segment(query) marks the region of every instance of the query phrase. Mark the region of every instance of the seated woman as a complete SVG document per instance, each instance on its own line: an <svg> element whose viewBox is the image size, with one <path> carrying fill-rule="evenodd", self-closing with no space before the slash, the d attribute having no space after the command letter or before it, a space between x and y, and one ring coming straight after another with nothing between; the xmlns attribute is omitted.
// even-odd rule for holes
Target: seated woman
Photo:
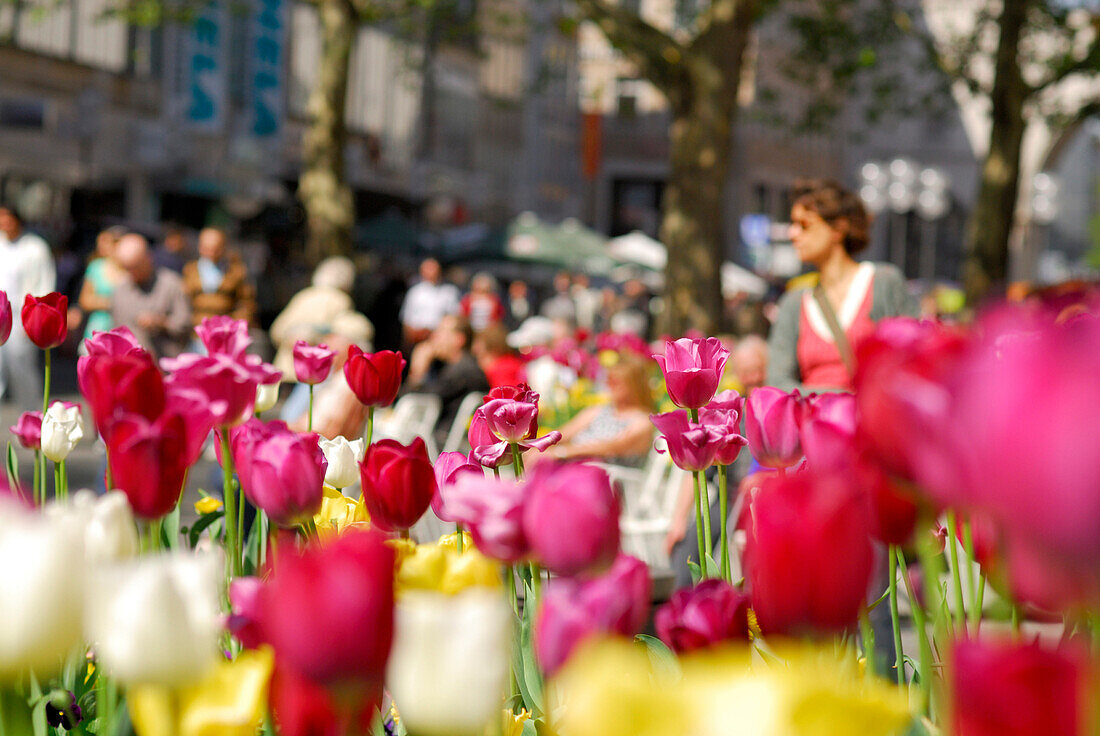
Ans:
<svg viewBox="0 0 1100 736"><path fill-rule="evenodd" d="M610 463L640 467L652 446L653 428L649 416L653 406L648 367L641 358L623 354L616 363L607 369L607 387L610 399L607 403L585 409L561 428L563 440L544 454L557 459L578 459L589 458Z"/></svg>

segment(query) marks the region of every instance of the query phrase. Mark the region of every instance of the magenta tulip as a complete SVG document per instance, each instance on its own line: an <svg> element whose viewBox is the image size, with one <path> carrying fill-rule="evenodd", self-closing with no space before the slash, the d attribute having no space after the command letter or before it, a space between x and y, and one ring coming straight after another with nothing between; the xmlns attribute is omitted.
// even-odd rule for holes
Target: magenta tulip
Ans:
<svg viewBox="0 0 1100 736"><path fill-rule="evenodd" d="M763 465L773 468L785 468L796 464L801 458L803 453L800 440L800 426L804 410L802 398L797 390L788 393L772 387L761 387L752 391L746 402L745 428L749 446L755 458Z"/></svg>
<svg viewBox="0 0 1100 736"><path fill-rule="evenodd" d="M536 466L526 477L527 495L523 517L524 528L534 559L556 575L569 576L605 569L615 560L620 544L619 505L606 470L582 463L568 464L543 463Z"/></svg>
<svg viewBox="0 0 1100 736"><path fill-rule="evenodd" d="M260 596L262 627L265 638L273 647L277 661L316 682L343 687L366 684L381 690L392 642L394 595L393 591L394 551L376 531L348 531L326 544L311 546L300 552L289 545L279 550L275 567Z"/></svg>
<svg viewBox="0 0 1100 736"><path fill-rule="evenodd" d="M450 494L450 490L457 482L461 478L467 475L476 478L484 478L482 467L460 452L444 452L439 455L434 465L437 489L431 501L431 508L438 518L444 521L455 522L447 508L447 500Z"/></svg>
<svg viewBox="0 0 1100 736"><path fill-rule="evenodd" d="M247 321L225 316L213 316L204 318L200 324L195 328L195 332L209 355L223 354L235 359L241 359L245 354L252 341L250 335Z"/></svg>
<svg viewBox="0 0 1100 736"><path fill-rule="evenodd" d="M1088 717L1090 703L1088 658L1072 647L1049 649L1038 643L962 639L955 644L949 669L953 703L951 733L957 736L1035 736L1039 734L1058 734L1062 736L1082 736L1090 732Z"/></svg>
<svg viewBox="0 0 1100 736"><path fill-rule="evenodd" d="M733 640L749 641L748 613L750 605L748 597L724 580L707 579L692 587L676 591L667 603L660 607L655 614L655 625L659 638L674 651L679 654L709 647Z"/></svg>
<svg viewBox="0 0 1100 736"><path fill-rule="evenodd" d="M720 429L714 426L691 422L686 410L681 409L671 412L649 416L651 420L661 434L673 461L679 468L689 471L702 471L714 464L718 452L727 442L728 433L726 426Z"/></svg>
<svg viewBox="0 0 1100 736"><path fill-rule="evenodd" d="M676 406L687 409L704 407L713 398L721 380L729 353L717 338L684 338L666 342L664 355L654 356L664 375L669 396Z"/></svg>
<svg viewBox="0 0 1100 736"><path fill-rule="evenodd" d="M406 363L400 352L381 351L369 355L353 344L348 351L348 356L343 368L346 381L361 403L368 407L387 406L393 403L401 384L401 379Z"/></svg>
<svg viewBox="0 0 1100 736"><path fill-rule="evenodd" d="M164 379L149 355L143 352L132 351L121 355L88 355L84 364L83 385L82 390L91 410L92 417L101 436L107 439L116 416L136 413L152 423L164 412L166 398Z"/></svg>
<svg viewBox="0 0 1100 736"><path fill-rule="evenodd" d="M526 490L524 485L509 481L463 474L457 477L446 498L446 511L453 520L466 526L469 531L478 550L489 557L511 564L526 558L531 548L524 529L524 507L526 499Z"/></svg>
<svg viewBox="0 0 1100 736"><path fill-rule="evenodd" d="M5 344L9 338L13 323L13 315L11 303L6 292L0 290L0 345Z"/></svg>
<svg viewBox="0 0 1100 736"><path fill-rule="evenodd" d="M511 464L513 460L510 452L501 451L499 440L490 430L482 407L478 407L473 414L468 430L468 439L471 449L470 457L484 467L493 468Z"/></svg>
<svg viewBox="0 0 1100 736"><path fill-rule="evenodd" d="M767 478L750 500L744 567L752 604L763 632L794 635L838 632L854 624L866 599L873 566L873 553L867 507L862 497L845 476L815 474L807 471Z"/></svg>
<svg viewBox="0 0 1100 736"><path fill-rule="evenodd" d="M310 385L314 385L322 382L327 379L333 365L337 352L324 345L313 346L303 340L298 340L293 346L293 358L295 374L298 381Z"/></svg>
<svg viewBox="0 0 1100 736"><path fill-rule="evenodd" d="M485 444L475 447L473 451L474 457L483 465L493 467L515 445L521 453L531 448L542 452L561 440L562 434L557 431L552 431L541 437L532 437L537 428L538 410L537 404L526 401L502 398L491 400L481 406L475 413L480 413L489 431L496 441L491 444Z"/></svg>
<svg viewBox="0 0 1100 736"><path fill-rule="evenodd" d="M40 411L28 411L20 415L16 425L10 427L10 431L15 435L19 442L24 448L38 450L41 445L41 428L43 416Z"/></svg>
<svg viewBox="0 0 1100 736"><path fill-rule="evenodd" d="M186 437L181 449L183 463L188 467L199 461L207 438L214 427L214 417L207 405L206 395L196 389L170 384L165 387L165 411L179 415L184 421Z"/></svg>
<svg viewBox="0 0 1100 736"><path fill-rule="evenodd" d="M110 357L127 356L145 357L152 361L151 356L141 347L133 333L125 325L108 331L94 331L92 336L84 340L84 346L87 354L78 358L77 369L78 387L83 395L87 396L89 392L87 377L91 363L100 357Z"/></svg>
<svg viewBox="0 0 1100 736"><path fill-rule="evenodd" d="M154 422L138 414L124 414L115 419L106 438L111 475L114 486L125 493L136 516L150 520L160 518L169 512L179 501L187 469L180 449L185 446L187 433L184 419L176 414L166 412Z"/></svg>
<svg viewBox="0 0 1100 736"><path fill-rule="evenodd" d="M35 345L44 350L60 346L65 340L68 332L67 321L68 298L56 292L52 292L41 297L35 297L29 294L25 298L21 313L22 322L27 336Z"/></svg>
<svg viewBox="0 0 1100 736"><path fill-rule="evenodd" d="M605 575L590 579L559 578L552 581L546 588L536 620L534 642L536 655L544 672L550 677L562 666L580 643L589 637L598 634L632 636L642 628L648 616L651 584L648 569L642 561L627 555L620 555Z"/></svg>
<svg viewBox="0 0 1100 736"><path fill-rule="evenodd" d="M182 387L194 389L205 395L216 426L234 426L249 418L253 410L258 384L269 382L275 370L254 356L243 355L238 359L226 353L214 353L207 356L188 354L172 359L162 359L161 364L169 373L168 382Z"/></svg>
<svg viewBox="0 0 1100 736"><path fill-rule="evenodd" d="M720 465L730 465L735 461L741 450L747 443L746 438L740 434L740 415L743 399L735 391L724 391L699 412L699 423L717 431L722 435L716 450L714 462Z"/></svg>
<svg viewBox="0 0 1100 736"><path fill-rule="evenodd" d="M360 465L363 501L370 515L372 524L386 531L407 529L414 525L429 507L436 490L435 476L423 439L418 437L407 446L390 439L380 440L369 447Z"/></svg>
<svg viewBox="0 0 1100 736"><path fill-rule="evenodd" d="M253 418L232 435L232 450L242 488L251 502L266 513L280 527L293 527L306 521L319 511L323 498L322 491L327 462L314 433L299 434L288 429L283 422L275 422L255 432L245 428L260 422Z"/></svg>
<svg viewBox="0 0 1100 736"><path fill-rule="evenodd" d="M263 581L258 577L241 577L233 580L230 586L229 593L231 612L226 623L226 627L232 635L238 639L243 647L253 649L260 647L266 642L263 632L261 616L261 599L263 588Z"/></svg>

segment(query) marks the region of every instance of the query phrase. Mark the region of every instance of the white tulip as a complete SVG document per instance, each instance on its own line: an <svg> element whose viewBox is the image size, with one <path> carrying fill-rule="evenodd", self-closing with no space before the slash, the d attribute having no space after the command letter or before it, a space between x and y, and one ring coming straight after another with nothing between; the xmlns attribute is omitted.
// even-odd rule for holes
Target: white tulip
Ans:
<svg viewBox="0 0 1100 736"><path fill-rule="evenodd" d="M487 725L500 719L509 678L511 635L511 611L500 596L483 589L470 589L454 596L431 592L409 592L403 595L396 608L394 645L388 668L387 685L409 731L420 736L454 736L485 733Z"/></svg>
<svg viewBox="0 0 1100 736"><path fill-rule="evenodd" d="M259 384L257 387L254 412L260 413L265 412L274 407L278 400L280 384L281 383L277 382L273 384Z"/></svg>
<svg viewBox="0 0 1100 736"><path fill-rule="evenodd" d="M77 492L66 502L53 502L44 509L48 516L68 516L76 526L82 527L85 558L91 564L117 561L137 556L140 549L136 525L130 504L125 494L120 491L111 491L100 497L87 488Z"/></svg>
<svg viewBox="0 0 1100 736"><path fill-rule="evenodd" d="M33 669L40 677L48 675L60 667L64 660L81 642L82 618L84 608L82 546L79 529L67 518L52 518L25 511L12 504L0 504L0 594L0 683L25 670Z"/></svg>
<svg viewBox="0 0 1100 736"><path fill-rule="evenodd" d="M50 405L42 420L41 437L41 448L43 453L55 463L64 461L69 454L83 436L82 420L79 407L73 406L67 407L59 401Z"/></svg>
<svg viewBox="0 0 1100 736"><path fill-rule="evenodd" d="M319 438L319 444L328 462L324 483L330 487L340 489L352 485L360 479L359 462L363 459L366 447L364 439L360 438L350 442L344 436L338 436L331 440L324 438Z"/></svg>
<svg viewBox="0 0 1100 736"><path fill-rule="evenodd" d="M219 636L222 622L219 605L223 564L218 554L172 553L109 566L92 572L85 625L86 634L105 670L125 684L183 685L201 678L217 660Z"/></svg>

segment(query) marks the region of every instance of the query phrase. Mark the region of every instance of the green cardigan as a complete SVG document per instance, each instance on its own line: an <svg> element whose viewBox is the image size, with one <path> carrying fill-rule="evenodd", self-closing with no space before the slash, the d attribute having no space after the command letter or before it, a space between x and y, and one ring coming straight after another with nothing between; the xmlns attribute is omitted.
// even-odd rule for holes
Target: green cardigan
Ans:
<svg viewBox="0 0 1100 736"><path fill-rule="evenodd" d="M778 314L769 336L769 359L766 384L786 390L803 387L797 353L801 316L802 297L808 288L800 288L786 293L778 302ZM904 277L896 266L885 263L876 263L872 289L872 304L870 317L873 322L896 316L918 316L919 306L914 298L909 294Z"/></svg>

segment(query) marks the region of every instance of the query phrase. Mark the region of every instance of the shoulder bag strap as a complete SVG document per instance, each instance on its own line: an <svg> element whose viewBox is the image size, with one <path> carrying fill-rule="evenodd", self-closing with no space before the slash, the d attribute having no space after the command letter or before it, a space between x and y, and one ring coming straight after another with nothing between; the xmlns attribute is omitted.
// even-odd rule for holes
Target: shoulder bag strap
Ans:
<svg viewBox="0 0 1100 736"><path fill-rule="evenodd" d="M833 337L842 361L850 378L854 376L854 358L850 344L845 333L840 324L836 314L822 287L819 283L813 290L813 296L820 308Z"/></svg>

